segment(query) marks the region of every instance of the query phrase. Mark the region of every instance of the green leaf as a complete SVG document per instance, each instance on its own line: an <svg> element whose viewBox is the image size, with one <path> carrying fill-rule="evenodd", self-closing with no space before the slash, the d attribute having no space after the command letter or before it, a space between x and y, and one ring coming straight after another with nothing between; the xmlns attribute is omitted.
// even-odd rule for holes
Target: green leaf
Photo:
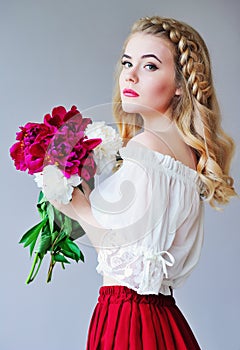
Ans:
<svg viewBox="0 0 240 350"><path fill-rule="evenodd" d="M81 228L80 224L75 220L72 220L72 230L79 230L77 229Z"/></svg>
<svg viewBox="0 0 240 350"><path fill-rule="evenodd" d="M55 223L56 225L54 226L59 226L57 227L61 228L63 224L63 219L64 215L58 210L54 207L53 207L55 219Z"/></svg>
<svg viewBox="0 0 240 350"><path fill-rule="evenodd" d="M85 232L78 222L74 220L72 220L72 230L70 234L71 239L74 240L75 240L80 237L86 234L85 233Z"/></svg>
<svg viewBox="0 0 240 350"><path fill-rule="evenodd" d="M44 195L42 191L40 191L38 199L38 204L42 202L44 199Z"/></svg>
<svg viewBox="0 0 240 350"><path fill-rule="evenodd" d="M55 230L52 234L51 237L52 235L52 243L55 242L56 239L59 234L59 231Z"/></svg>
<svg viewBox="0 0 240 350"><path fill-rule="evenodd" d="M76 258L75 254L67 250L61 249L61 253L65 256L74 260L78 262L79 259L76 259Z"/></svg>
<svg viewBox="0 0 240 350"><path fill-rule="evenodd" d="M63 230L67 233L66 234L70 236L72 229L72 221L68 216L64 216Z"/></svg>
<svg viewBox="0 0 240 350"><path fill-rule="evenodd" d="M37 208L40 215L42 219L46 217L47 215L47 203L45 202L41 204L39 204L38 203Z"/></svg>
<svg viewBox="0 0 240 350"><path fill-rule="evenodd" d="M25 233L22 237L19 242L20 244L24 243L24 247L28 246L29 245L33 242L37 240L39 234L43 227L46 223L47 222L47 218L45 218L39 223L34 226Z"/></svg>
<svg viewBox="0 0 240 350"><path fill-rule="evenodd" d="M53 233L54 227L54 213L53 206L49 203L47 207L47 213L49 220L49 222L50 232Z"/></svg>
<svg viewBox="0 0 240 350"><path fill-rule="evenodd" d="M78 246L76 245L78 244L76 244L69 239L65 241L67 242L66 243L69 249L68 250L72 251L77 257L79 261L81 254L81 252Z"/></svg>
<svg viewBox="0 0 240 350"><path fill-rule="evenodd" d="M85 261L83 253L80 251L80 260L84 262Z"/></svg>
<svg viewBox="0 0 240 350"><path fill-rule="evenodd" d="M34 248L35 246L37 241L38 235L34 238L36 239L33 239L29 246L30 252L30 256L31 258L34 250Z"/></svg>
<svg viewBox="0 0 240 350"><path fill-rule="evenodd" d="M66 263L70 264L70 263L63 255L59 254L55 254L54 256L53 254L53 260L56 262Z"/></svg>
<svg viewBox="0 0 240 350"><path fill-rule="evenodd" d="M52 243L52 237L50 232L48 231L44 231L46 232L42 232L42 234L41 234L37 250L38 253L43 254L43 255L47 253L48 250L50 250Z"/></svg>
<svg viewBox="0 0 240 350"><path fill-rule="evenodd" d="M67 235L63 230L59 235L55 243L55 245L57 245L62 241L65 239L66 239Z"/></svg>
<svg viewBox="0 0 240 350"><path fill-rule="evenodd" d="M47 206L48 202L44 196L42 191L41 190L39 196L38 200L37 207L41 217L44 218L46 215Z"/></svg>
<svg viewBox="0 0 240 350"><path fill-rule="evenodd" d="M61 252L65 255L78 262L83 256L81 251L80 251L79 247L68 238L67 238L58 244L61 250Z"/></svg>

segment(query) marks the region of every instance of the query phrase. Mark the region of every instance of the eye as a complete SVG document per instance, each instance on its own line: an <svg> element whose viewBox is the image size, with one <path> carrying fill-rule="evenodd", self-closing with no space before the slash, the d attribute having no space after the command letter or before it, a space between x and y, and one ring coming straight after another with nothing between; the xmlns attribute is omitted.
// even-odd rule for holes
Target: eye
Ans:
<svg viewBox="0 0 240 350"><path fill-rule="evenodd" d="M158 67L154 64L147 64L143 67L150 71L154 71L158 69Z"/></svg>
<svg viewBox="0 0 240 350"><path fill-rule="evenodd" d="M122 61L121 64L126 68L131 68L132 67L132 63L128 61Z"/></svg>

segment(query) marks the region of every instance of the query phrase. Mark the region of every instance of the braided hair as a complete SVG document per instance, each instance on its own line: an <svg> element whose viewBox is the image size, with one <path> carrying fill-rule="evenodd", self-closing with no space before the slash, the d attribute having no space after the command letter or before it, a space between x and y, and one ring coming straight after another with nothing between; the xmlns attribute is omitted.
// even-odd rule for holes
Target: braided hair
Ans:
<svg viewBox="0 0 240 350"><path fill-rule="evenodd" d="M233 178L229 175L230 165L233 155L235 149L235 145L231 137L224 132L221 126L221 116L213 84L210 59L208 50L204 41L197 31L187 24L170 18L164 18L158 16L144 17L135 22L132 28L131 32L124 45L124 50L129 40L134 34L139 33L157 36L169 42L171 46L175 63L175 73L176 85L181 88L182 93L173 97L172 106L172 118L184 140L195 152L198 160L197 171L201 179L204 186L203 196L210 204L213 208L220 209L215 206L215 202L222 204L228 203L230 198L236 195L233 185ZM117 67L116 74L116 86L113 101L113 112L121 135L124 140L128 140L136 134L143 126L143 121L141 116L137 114L130 114L123 111L122 107L118 80L122 67L119 60Z"/></svg>

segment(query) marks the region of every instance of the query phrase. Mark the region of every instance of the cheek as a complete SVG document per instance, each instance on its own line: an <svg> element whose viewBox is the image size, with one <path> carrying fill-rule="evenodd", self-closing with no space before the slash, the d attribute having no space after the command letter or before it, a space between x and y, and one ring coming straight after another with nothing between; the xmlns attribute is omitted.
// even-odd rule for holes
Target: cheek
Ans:
<svg viewBox="0 0 240 350"><path fill-rule="evenodd" d="M158 101L158 100L163 98L163 97L166 93L166 87L162 84L156 84L149 82L145 89L145 94L144 92L143 97L149 101Z"/></svg>
<svg viewBox="0 0 240 350"><path fill-rule="evenodd" d="M120 89L123 85L124 77L123 75L124 75L122 71L119 76L118 82Z"/></svg>
<svg viewBox="0 0 240 350"><path fill-rule="evenodd" d="M157 96L160 98L168 98L170 95L171 97L175 94L176 88L175 81L171 80L173 79L165 78L167 79L161 79L161 81L157 84L153 82L150 82L149 85L149 96Z"/></svg>

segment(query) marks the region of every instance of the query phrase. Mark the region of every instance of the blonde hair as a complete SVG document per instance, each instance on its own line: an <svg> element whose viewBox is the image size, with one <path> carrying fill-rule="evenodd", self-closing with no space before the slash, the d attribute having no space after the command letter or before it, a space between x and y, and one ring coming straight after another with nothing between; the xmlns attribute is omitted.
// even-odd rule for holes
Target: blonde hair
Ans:
<svg viewBox="0 0 240 350"><path fill-rule="evenodd" d="M199 34L191 26L173 19L155 16L143 18L134 23L131 32L124 45L123 50L134 33L143 33L161 37L170 42L173 48L174 59L175 61L176 84L181 87L182 93L178 96L174 96L172 105L174 122L186 143L195 151L198 160L197 171L201 179L204 186L203 196L216 210L215 202L222 204L228 203L231 197L237 195L233 186L233 178L229 175L230 165L233 155L235 149L235 145L231 137L224 132L221 126L221 119L219 107L213 85L209 53L205 43ZM135 114L129 114L123 111L121 101L118 79L122 68L119 61L117 67L115 93L113 99L113 112L121 135L124 140L128 140L135 135L137 131L141 129L143 123L142 116Z"/></svg>

